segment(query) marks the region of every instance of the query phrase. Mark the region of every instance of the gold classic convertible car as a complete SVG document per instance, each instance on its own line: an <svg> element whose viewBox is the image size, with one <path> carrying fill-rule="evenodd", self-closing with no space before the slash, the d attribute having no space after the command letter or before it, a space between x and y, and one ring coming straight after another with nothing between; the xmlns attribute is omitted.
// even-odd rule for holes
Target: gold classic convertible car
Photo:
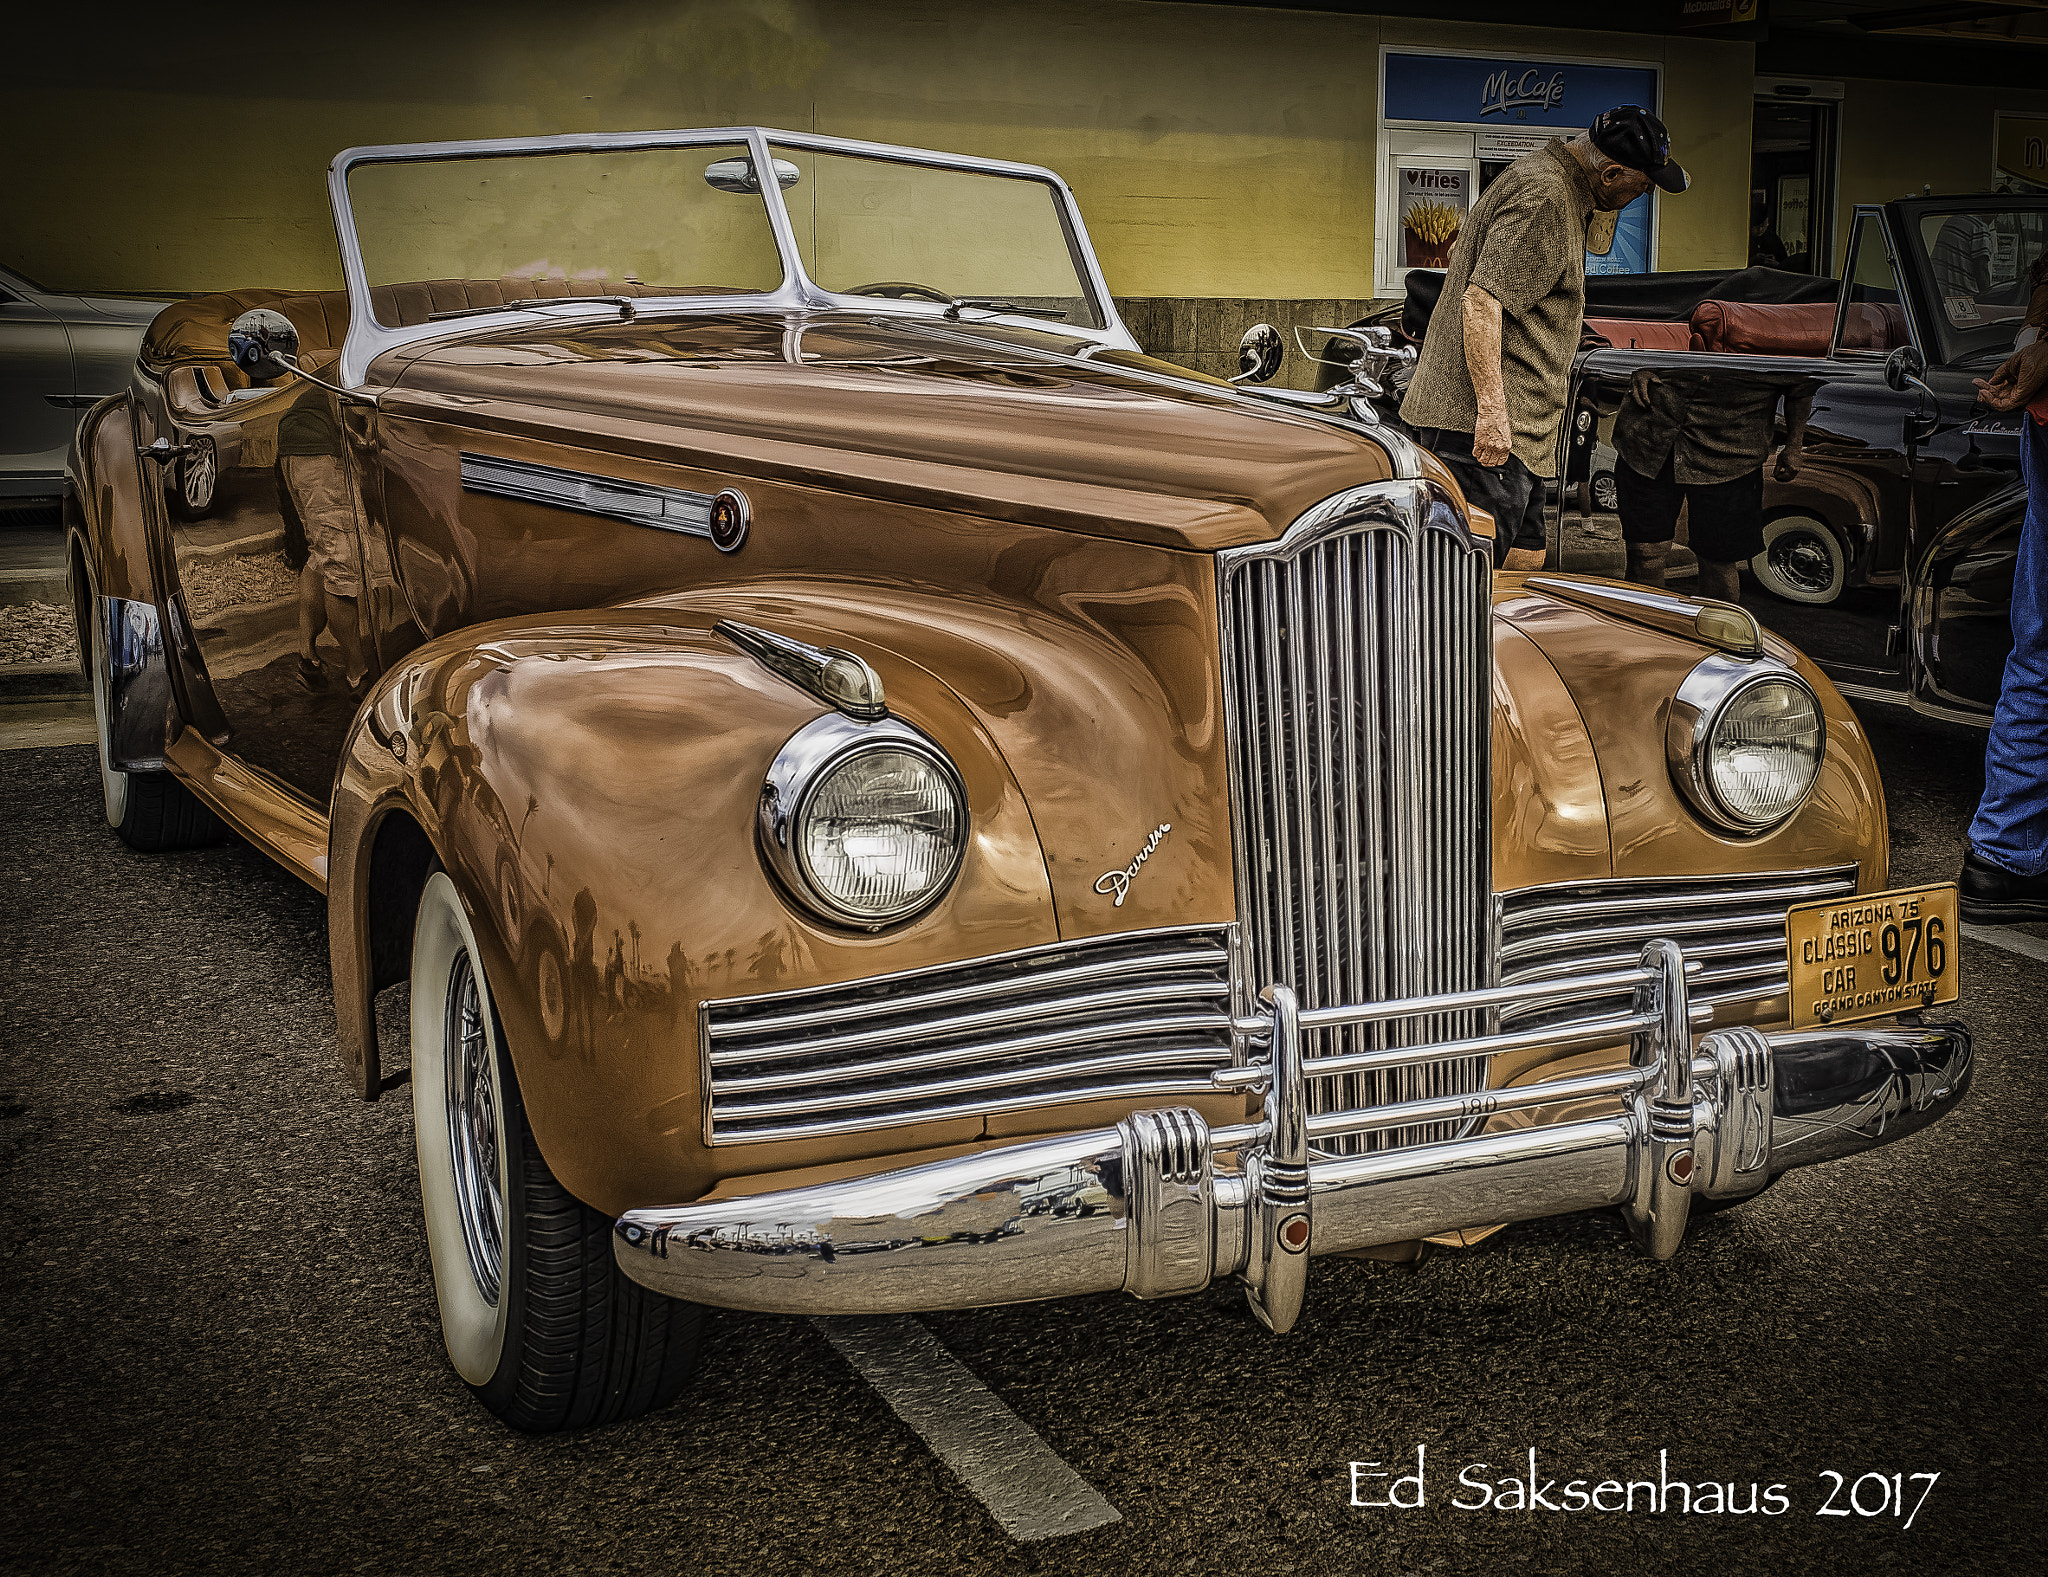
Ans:
<svg viewBox="0 0 2048 1577"><path fill-rule="evenodd" d="M1350 384L1313 396L1245 390L1147 358L1119 322L1069 189L1043 169L752 128L352 149L330 167L345 291L243 291L177 303L152 324L129 390L94 407L77 433L68 519L77 615L96 693L108 820L132 847L159 851L237 831L327 897L341 1071L370 1100L399 1060L376 1036L376 993L408 983L420 1180L442 1326L454 1367L499 1418L534 1431L620 1419L673 1397L693 1366L704 1306L811 1314L935 1310L1123 1289L1157 1299L1235 1277L1275 1332L1297 1320L1315 1254L1413 1255L1425 1241L1554 1213L1618 1206L1649 1253L1672 1255L1691 1213L1750 1199L1785 1169L1855 1153L1932 1122L1968 1088L1969 1036L1918 1014L1956 994L1952 890L1890 895L1882 788L1858 721L1816 668L1737 609L1568 576L1494 574L1491 528L1431 458L1376 422L1363 385L1389 358L1373 346Z"/></svg>

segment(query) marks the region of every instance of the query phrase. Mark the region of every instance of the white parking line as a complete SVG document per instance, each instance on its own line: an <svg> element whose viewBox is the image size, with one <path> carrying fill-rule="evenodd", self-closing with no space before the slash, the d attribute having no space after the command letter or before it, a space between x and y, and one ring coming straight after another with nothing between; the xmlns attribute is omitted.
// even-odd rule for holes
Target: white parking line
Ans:
<svg viewBox="0 0 2048 1577"><path fill-rule="evenodd" d="M2006 926L1990 926L1962 923L1959 930L1967 937L2040 962L2048 963L2048 942Z"/></svg>
<svg viewBox="0 0 2048 1577"><path fill-rule="evenodd" d="M820 1317L814 1323L936 1455L989 1510L1011 1539L1029 1542L1073 1534L1121 1520L1121 1515L914 1319L907 1317Z"/></svg>

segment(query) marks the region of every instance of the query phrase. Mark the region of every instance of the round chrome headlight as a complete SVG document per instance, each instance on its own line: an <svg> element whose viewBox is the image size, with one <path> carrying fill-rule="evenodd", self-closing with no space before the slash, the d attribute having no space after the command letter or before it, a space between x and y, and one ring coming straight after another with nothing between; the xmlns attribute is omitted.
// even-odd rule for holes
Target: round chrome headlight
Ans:
<svg viewBox="0 0 2048 1577"><path fill-rule="evenodd" d="M1720 828L1743 834L1756 834L1780 823L1803 803L1813 789L1825 748L1825 723L1816 694L1794 671L1781 665L1718 655L1705 660L1690 673L1674 697L1667 732L1667 756L1673 776L1697 810Z"/></svg>
<svg viewBox="0 0 2048 1577"><path fill-rule="evenodd" d="M828 920L870 927L901 921L928 907L947 890L958 871L966 846L968 819L964 787L950 760L924 735L893 718L865 724L835 713L816 719L792 736L777 757L763 789L760 815L763 844L772 863L792 892Z"/></svg>

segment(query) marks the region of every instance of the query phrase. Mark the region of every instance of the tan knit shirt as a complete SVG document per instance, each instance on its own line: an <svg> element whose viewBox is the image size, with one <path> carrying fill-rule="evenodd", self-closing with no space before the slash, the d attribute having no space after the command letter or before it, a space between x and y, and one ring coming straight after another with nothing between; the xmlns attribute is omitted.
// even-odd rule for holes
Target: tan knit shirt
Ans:
<svg viewBox="0 0 2048 1577"><path fill-rule="evenodd" d="M1473 432L1477 424L1476 396L1465 358L1461 302L1468 284L1478 285L1502 306L1502 376L1514 454L1539 478L1556 475L1556 448L1571 360L1580 342L1584 307L1584 253L1587 223L1595 208L1593 188L1582 166L1560 139L1519 158L1488 187L1466 219L1450 255L1448 273L1400 414L1409 425Z"/></svg>

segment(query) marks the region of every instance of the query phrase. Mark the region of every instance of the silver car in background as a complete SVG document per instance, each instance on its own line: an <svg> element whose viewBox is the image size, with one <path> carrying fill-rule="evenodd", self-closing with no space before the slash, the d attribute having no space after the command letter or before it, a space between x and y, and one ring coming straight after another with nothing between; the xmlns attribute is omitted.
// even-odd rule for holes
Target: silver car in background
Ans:
<svg viewBox="0 0 2048 1577"><path fill-rule="evenodd" d="M82 410L125 386L146 327L168 301L95 297L49 291L9 269L0 268L0 512L11 513L60 498L67 447Z"/></svg>

